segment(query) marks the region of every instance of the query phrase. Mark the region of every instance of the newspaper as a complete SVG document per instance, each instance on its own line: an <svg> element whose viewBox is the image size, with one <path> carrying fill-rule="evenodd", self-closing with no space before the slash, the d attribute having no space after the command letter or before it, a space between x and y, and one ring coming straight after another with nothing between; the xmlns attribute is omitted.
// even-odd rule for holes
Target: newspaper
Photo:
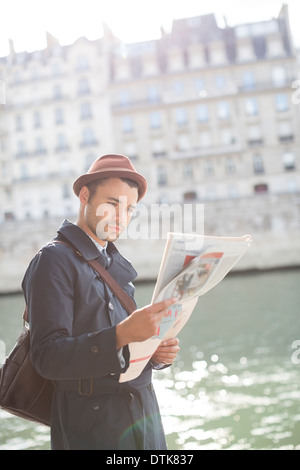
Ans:
<svg viewBox="0 0 300 470"><path fill-rule="evenodd" d="M126 372L120 375L119 382L125 382L136 378L142 371L161 342L168 339L176 337L188 320L200 296L205 294L220 282L251 246L252 235L245 235L241 237L219 237L205 236L176 233L168 233L165 248L151 302L152 304L165 299L175 297L178 301L170 307L166 315L161 322L156 335L144 341L129 344L130 356L130 365Z"/></svg>

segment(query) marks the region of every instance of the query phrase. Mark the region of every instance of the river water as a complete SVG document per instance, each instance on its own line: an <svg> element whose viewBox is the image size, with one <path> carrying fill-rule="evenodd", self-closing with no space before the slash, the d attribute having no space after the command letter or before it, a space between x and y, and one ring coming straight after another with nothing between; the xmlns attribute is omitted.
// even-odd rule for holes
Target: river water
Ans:
<svg viewBox="0 0 300 470"><path fill-rule="evenodd" d="M217 286L200 298L188 323L179 334L181 350L173 366L163 371L154 371L154 382L163 419L169 450L300 450L300 270L294 269L248 274L230 274ZM49 429L20 419L0 410L0 450L49 450ZM1 358L13 347L15 339L22 327L23 298L19 295L0 297L0 318L1 322L0 345ZM150 283L137 284L136 296L139 307L150 301L154 285Z"/></svg>

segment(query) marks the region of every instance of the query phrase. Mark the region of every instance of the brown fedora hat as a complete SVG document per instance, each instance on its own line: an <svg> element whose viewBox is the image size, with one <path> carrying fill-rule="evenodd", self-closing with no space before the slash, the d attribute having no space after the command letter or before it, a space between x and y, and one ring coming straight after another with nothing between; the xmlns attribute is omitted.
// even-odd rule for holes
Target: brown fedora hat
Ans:
<svg viewBox="0 0 300 470"><path fill-rule="evenodd" d="M119 178L126 178L135 181L138 186L138 201L145 195L147 188L147 181L142 175L137 172L130 160L127 156L118 154L108 154L102 156L95 160L86 174L84 174L77 178L73 185L73 189L76 195L78 196L82 187L83 186L100 179L116 177Z"/></svg>

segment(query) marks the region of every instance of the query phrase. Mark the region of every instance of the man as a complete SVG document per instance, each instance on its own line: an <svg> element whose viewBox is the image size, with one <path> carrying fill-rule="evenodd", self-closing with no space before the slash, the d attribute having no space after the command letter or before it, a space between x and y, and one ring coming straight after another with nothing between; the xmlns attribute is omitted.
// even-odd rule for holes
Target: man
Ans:
<svg viewBox="0 0 300 470"><path fill-rule="evenodd" d="M175 299L171 299L135 310L130 316L108 287L76 252L80 253L88 260L95 259L101 263L124 290L133 298L134 290L132 283L137 274L130 262L121 255L113 243L127 226L137 202L144 196L147 186L145 178L137 172L127 156L121 155L104 155L95 161L87 173L79 177L72 186L80 202L78 218L75 225L66 219L59 228L56 240L66 241L75 246L74 250L62 243L53 242L43 247L31 262L25 274L22 285L27 305L31 332L31 359L39 374L54 381L55 387L51 415L51 446L52 450L145 449L166 449L166 442L158 405L151 381L152 368L160 369L172 364L179 350L178 340L174 338L160 345L143 371L136 379L122 383L118 381L120 374L128 369L130 359L128 343L145 340L155 335L161 319Z"/></svg>

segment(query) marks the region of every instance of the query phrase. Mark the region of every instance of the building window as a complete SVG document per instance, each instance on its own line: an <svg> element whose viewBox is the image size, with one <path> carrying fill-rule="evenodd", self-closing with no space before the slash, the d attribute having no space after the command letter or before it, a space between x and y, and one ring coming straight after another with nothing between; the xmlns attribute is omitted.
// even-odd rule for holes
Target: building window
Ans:
<svg viewBox="0 0 300 470"><path fill-rule="evenodd" d="M184 87L182 82L180 81L178 81L173 84L174 93L177 95L179 95L183 94L184 91Z"/></svg>
<svg viewBox="0 0 300 470"><path fill-rule="evenodd" d="M90 94L90 87L88 79L84 78L83 78L79 80L78 85L78 95Z"/></svg>
<svg viewBox="0 0 300 470"><path fill-rule="evenodd" d="M159 186L165 186L167 183L167 173L165 167L158 167L157 170L157 181Z"/></svg>
<svg viewBox="0 0 300 470"><path fill-rule="evenodd" d="M286 78L286 71L284 67L280 66L277 66L273 68L271 72L271 76L272 84L276 87L280 87L285 86L287 81Z"/></svg>
<svg viewBox="0 0 300 470"><path fill-rule="evenodd" d="M295 170L295 157L294 153L290 152L285 152L282 157L284 169L288 171Z"/></svg>
<svg viewBox="0 0 300 470"><path fill-rule="evenodd" d="M5 105L6 103L6 85L4 81L0 79L0 105Z"/></svg>
<svg viewBox="0 0 300 470"><path fill-rule="evenodd" d="M289 178L287 181L287 191L291 193L299 191L298 190L298 186L297 179L293 178Z"/></svg>
<svg viewBox="0 0 300 470"><path fill-rule="evenodd" d="M56 150L57 152L64 151L68 150L68 146L67 144L66 137L63 133L57 135L57 145Z"/></svg>
<svg viewBox="0 0 300 470"><path fill-rule="evenodd" d="M264 173L264 165L262 156L259 154L257 154L253 156L253 165L254 173L257 174Z"/></svg>
<svg viewBox="0 0 300 470"><path fill-rule="evenodd" d="M258 115L258 106L257 99L255 98L247 98L245 101L245 111L247 115Z"/></svg>
<svg viewBox="0 0 300 470"><path fill-rule="evenodd" d="M231 198L236 198L240 195L239 194L237 187L234 185L230 185L228 188L228 196Z"/></svg>
<svg viewBox="0 0 300 470"><path fill-rule="evenodd" d="M180 133L177 138L177 146L176 150L183 152L189 150L191 146L190 142L190 138L188 134L184 133Z"/></svg>
<svg viewBox="0 0 300 470"><path fill-rule="evenodd" d="M181 126L186 125L188 121L187 116L186 110L183 108L177 108L175 111L175 117L177 125Z"/></svg>
<svg viewBox="0 0 300 470"><path fill-rule="evenodd" d="M215 78L215 82L217 89L221 90L225 88L225 79L223 75L217 75Z"/></svg>
<svg viewBox="0 0 300 470"><path fill-rule="evenodd" d="M39 69L35 68L34 68L31 73L32 80L38 80L39 78L40 72L39 74Z"/></svg>
<svg viewBox="0 0 300 470"><path fill-rule="evenodd" d="M63 124L64 122L64 114L62 108L56 108L55 111L55 124L58 125Z"/></svg>
<svg viewBox="0 0 300 470"><path fill-rule="evenodd" d="M221 145L227 145L225 146L231 145L235 143L235 139L233 135L233 132L231 128L225 128L220 130L220 141Z"/></svg>
<svg viewBox="0 0 300 470"><path fill-rule="evenodd" d="M84 55L82 55L77 58L77 60L76 67L77 71L82 71L87 70L89 69L89 65L87 57Z"/></svg>
<svg viewBox="0 0 300 470"><path fill-rule="evenodd" d="M183 178L186 180L192 180L194 176L193 170L193 166L190 162L183 164Z"/></svg>
<svg viewBox="0 0 300 470"><path fill-rule="evenodd" d="M232 174L236 172L236 168L234 160L232 157L227 157L225 161L225 170L227 174Z"/></svg>
<svg viewBox="0 0 300 470"><path fill-rule="evenodd" d="M16 84L20 83L22 81L22 77L20 72L18 71L14 73L13 82Z"/></svg>
<svg viewBox="0 0 300 470"><path fill-rule="evenodd" d="M8 171L8 166L7 162L2 162L1 168L2 170L2 176L4 179L8 177L9 172ZM11 196L11 192L10 192L9 188L4 188L4 190L6 194L7 198L9 196Z"/></svg>
<svg viewBox="0 0 300 470"><path fill-rule="evenodd" d="M131 116L124 116L122 120L122 125L123 133L132 133L134 129L133 122L133 120Z"/></svg>
<svg viewBox="0 0 300 470"><path fill-rule="evenodd" d="M25 142L23 140L19 140L17 143L17 153L16 157L19 158L23 158L27 157L28 154L26 148Z"/></svg>
<svg viewBox="0 0 300 470"><path fill-rule="evenodd" d="M138 155L136 143L132 141L133 142L126 142L125 145L125 154L129 156L131 159L132 160L136 160L138 159Z"/></svg>
<svg viewBox="0 0 300 470"><path fill-rule="evenodd" d="M62 198L65 199L69 199L71 196L70 188L69 184L63 184L62 189Z"/></svg>
<svg viewBox="0 0 300 470"><path fill-rule="evenodd" d="M81 103L80 108L80 117L82 120L91 118L92 116L91 104L89 103Z"/></svg>
<svg viewBox="0 0 300 470"><path fill-rule="evenodd" d="M203 123L203 122L207 122L209 118L208 109L207 105L205 104L201 104L197 106L197 118L198 122Z"/></svg>
<svg viewBox="0 0 300 470"><path fill-rule="evenodd" d="M197 199L197 195L196 191L188 191L183 194L183 198L184 202L196 201L195 200Z"/></svg>
<svg viewBox="0 0 300 470"><path fill-rule="evenodd" d="M148 97L148 101L151 103L155 103L160 101L160 99L158 87L154 86L149 86L147 92Z"/></svg>
<svg viewBox="0 0 300 470"><path fill-rule="evenodd" d="M95 137L94 130L91 128L87 128L83 130L82 135L82 142L81 146L85 146L96 145L97 143L97 141Z"/></svg>
<svg viewBox="0 0 300 470"><path fill-rule="evenodd" d="M204 171L206 176L213 176L214 174L214 166L212 160L206 160L204 164Z"/></svg>
<svg viewBox="0 0 300 470"><path fill-rule="evenodd" d="M15 128L17 132L22 131L23 129L23 123L22 116L18 115L17 115L15 119Z"/></svg>
<svg viewBox="0 0 300 470"><path fill-rule="evenodd" d="M7 221L13 221L15 218L14 214L12 213L14 212L5 212L4 215L4 220Z"/></svg>
<svg viewBox="0 0 300 470"><path fill-rule="evenodd" d="M53 64L52 68L52 72L53 76L57 76L61 75L62 72L61 65L62 64L56 63L54 64Z"/></svg>
<svg viewBox="0 0 300 470"><path fill-rule="evenodd" d="M259 183L261 184L256 184L254 187L254 192L257 193L267 193L268 191L268 185L265 183Z"/></svg>
<svg viewBox="0 0 300 470"><path fill-rule="evenodd" d="M261 130L260 126L254 125L252 125L248 127L248 144L249 146L253 146L262 145L263 143L263 139Z"/></svg>
<svg viewBox="0 0 300 470"><path fill-rule="evenodd" d="M293 141L294 137L291 122L289 121L280 121L278 124L278 137L279 141L284 142L289 142Z"/></svg>
<svg viewBox="0 0 300 470"><path fill-rule="evenodd" d="M275 98L275 101L276 111L280 112L284 112L288 110L289 108L288 103L288 99L286 94L282 93L283 94L277 94Z"/></svg>
<svg viewBox="0 0 300 470"><path fill-rule="evenodd" d="M53 98L54 100L58 100L62 99L62 89L60 85L55 85L53 88Z"/></svg>
<svg viewBox="0 0 300 470"><path fill-rule="evenodd" d="M199 135L199 146L202 148L209 147L211 144L211 133L208 131L204 131L206 132L200 132Z"/></svg>
<svg viewBox="0 0 300 470"><path fill-rule="evenodd" d="M224 101L217 103L217 115L219 119L224 120L228 119L230 116L230 110L229 103L225 101Z"/></svg>
<svg viewBox="0 0 300 470"><path fill-rule="evenodd" d="M271 39L268 40L268 53L269 57L279 57L284 55L283 46L283 41L274 38L273 40Z"/></svg>
<svg viewBox="0 0 300 470"><path fill-rule="evenodd" d="M212 187L211 186L208 190L207 188L206 194L206 196L205 194L207 200L215 200L217 197L217 193L216 188Z"/></svg>
<svg viewBox="0 0 300 470"><path fill-rule="evenodd" d="M47 177L47 166L45 161L44 160L40 160L38 166L38 174L40 179L46 179Z"/></svg>
<svg viewBox="0 0 300 470"><path fill-rule="evenodd" d="M128 90L122 90L120 93L120 102L121 106L126 107L130 105L130 94Z"/></svg>
<svg viewBox="0 0 300 470"><path fill-rule="evenodd" d="M153 129L157 129L161 128L161 113L157 111L155 112L150 113L149 117L150 121L150 128Z"/></svg>
<svg viewBox="0 0 300 470"><path fill-rule="evenodd" d="M94 161L96 160L97 156L95 154L89 153L85 158L85 171L87 172L91 166Z"/></svg>
<svg viewBox="0 0 300 470"><path fill-rule="evenodd" d="M133 76L133 77L138 78L141 76L142 72L142 68L141 59L138 57L136 57L131 60L131 72Z"/></svg>
<svg viewBox="0 0 300 470"><path fill-rule="evenodd" d="M152 141L152 155L154 158L163 157L166 155L165 147L164 146L164 142L160 139L156 139Z"/></svg>
<svg viewBox="0 0 300 470"><path fill-rule="evenodd" d="M247 90L251 90L255 88L255 78L253 72L247 71L243 73L243 89Z"/></svg>
<svg viewBox="0 0 300 470"><path fill-rule="evenodd" d="M41 113L38 111L36 111L33 116L33 122L34 128L40 128L42 126L41 117Z"/></svg>
<svg viewBox="0 0 300 470"><path fill-rule="evenodd" d="M35 154L42 154L46 153L46 150L43 141L42 137L38 137L36 138L35 149Z"/></svg>
<svg viewBox="0 0 300 470"><path fill-rule="evenodd" d="M20 178L21 180L25 180L28 179L28 170L27 166L23 164L22 166L21 164L20 171Z"/></svg>
<svg viewBox="0 0 300 470"><path fill-rule="evenodd" d="M195 89L198 95L202 96L206 96L205 84L203 79L201 78L197 78L195 81Z"/></svg>

